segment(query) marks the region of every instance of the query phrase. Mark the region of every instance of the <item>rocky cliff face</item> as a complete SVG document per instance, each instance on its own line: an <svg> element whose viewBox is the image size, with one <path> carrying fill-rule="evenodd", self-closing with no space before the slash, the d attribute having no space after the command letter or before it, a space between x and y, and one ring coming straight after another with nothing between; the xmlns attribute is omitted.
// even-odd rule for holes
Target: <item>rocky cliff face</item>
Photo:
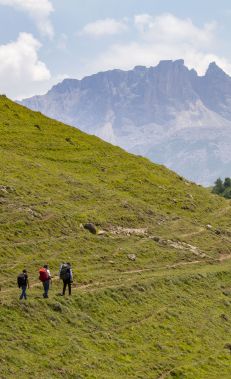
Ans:
<svg viewBox="0 0 231 379"><path fill-rule="evenodd" d="M210 64L205 75L201 77L193 70L189 70L184 64L183 60L175 61L161 61L158 66L147 68L139 65L130 71L113 70L96 74L81 80L67 79L52 88L46 95L33 97L22 102L26 107L39 111L49 116L73 125L89 133L94 134L112 143L120 146L132 152L149 157L156 162L164 164L190 179L203 184L210 184L219 176L230 176L231 146L231 78L214 63Z"/></svg>

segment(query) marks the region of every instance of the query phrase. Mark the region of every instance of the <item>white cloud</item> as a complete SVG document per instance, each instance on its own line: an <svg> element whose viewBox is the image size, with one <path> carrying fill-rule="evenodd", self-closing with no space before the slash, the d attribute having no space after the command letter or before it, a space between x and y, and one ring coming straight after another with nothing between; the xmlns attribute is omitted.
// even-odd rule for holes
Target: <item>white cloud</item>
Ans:
<svg viewBox="0 0 231 379"><path fill-rule="evenodd" d="M214 41L215 34L217 26L215 22L206 23L203 27L199 28L192 23L191 19L182 19L178 18L171 14L163 14L155 17L145 14L140 15L136 15L134 18L134 23L137 28L140 32L145 40L160 43L160 42L169 44L176 43L179 45L181 43L185 43L189 45L197 46L197 48L202 47L208 48Z"/></svg>
<svg viewBox="0 0 231 379"><path fill-rule="evenodd" d="M107 19L98 20L94 22L86 24L82 30L79 34L82 35L87 35L95 37L100 37L106 35L115 35L123 32L127 29L127 25L125 20L119 21L109 18L105 18Z"/></svg>
<svg viewBox="0 0 231 379"><path fill-rule="evenodd" d="M201 76L206 70L210 61L216 61L218 65L231 75L231 65L225 57L221 57L214 52L219 44L216 34L217 30L217 25L213 22L205 24L201 27L195 26L190 19L180 19L171 14L164 14L154 17L147 14L143 14L134 16L134 22L133 26L138 34L137 39L126 43L112 45L94 60L94 62L87 67L87 74L97 71L106 70L116 68L125 69L129 69L137 65L155 66L161 60L170 59L174 60L182 57L189 68L195 68Z"/></svg>
<svg viewBox="0 0 231 379"><path fill-rule="evenodd" d="M0 93L6 93L9 97L18 98L30 95L35 92L41 90L42 86L47 85L51 77L50 73L44 62L40 61L38 57L38 51L41 46L40 42L34 38L31 34L25 33L20 33L17 40L4 45L0 45Z"/></svg>
<svg viewBox="0 0 231 379"><path fill-rule="evenodd" d="M35 22L41 34L50 38L52 38L54 34L53 27L49 18L50 15L53 11L53 7L51 1L47 0L0 0L0 5L10 6L16 9L24 11L29 14L29 15Z"/></svg>

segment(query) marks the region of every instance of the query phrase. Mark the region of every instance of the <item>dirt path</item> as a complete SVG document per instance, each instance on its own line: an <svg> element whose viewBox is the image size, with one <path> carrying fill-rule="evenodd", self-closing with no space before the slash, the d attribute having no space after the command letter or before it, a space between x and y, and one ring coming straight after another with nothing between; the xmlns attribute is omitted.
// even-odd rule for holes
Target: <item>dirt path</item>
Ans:
<svg viewBox="0 0 231 379"><path fill-rule="evenodd" d="M226 254L222 255L221 255L218 260L219 261L221 262L231 259L231 254L225 255Z"/></svg>
<svg viewBox="0 0 231 379"><path fill-rule="evenodd" d="M120 286L133 280L133 274L140 274L148 272L153 272L153 277L158 276L156 277L161 277L168 276L171 270L182 267L202 264L206 265L210 265L212 263L221 263L230 259L231 259L231 254L228 255L223 255L217 259L203 260L198 260L187 262L183 261L176 263L172 265L168 265L160 267L154 267L120 272L118 273L121 277L117 279L106 280L101 282L95 282L86 284L82 284L75 287L73 285L73 290L76 290L86 292L91 292L95 291L99 289L113 288L117 288ZM18 289L12 288L7 289L1 289L0 294L11 293ZM30 289L37 287L41 287L41 282L30 282ZM58 277L54 277L52 282L56 283L60 280ZM121 279L123 275L132 276L125 280Z"/></svg>
<svg viewBox="0 0 231 379"><path fill-rule="evenodd" d="M195 260L197 261L184 262L182 261L172 265L162 266L164 267L159 267L158 269L164 270L165 268L166 270L169 269L174 268L187 265L199 264L200 263L205 263L205 261L201 260ZM126 271L119 273L122 274L127 274L142 273L147 272L154 271L154 268L149 268L145 269L142 269ZM156 266L156 271L157 271L157 267Z"/></svg>
<svg viewBox="0 0 231 379"><path fill-rule="evenodd" d="M199 235L205 232L206 230L206 228L204 227L200 227L198 231L197 229L197 231L185 234L181 234L180 237L183 238L193 237L194 236Z"/></svg>

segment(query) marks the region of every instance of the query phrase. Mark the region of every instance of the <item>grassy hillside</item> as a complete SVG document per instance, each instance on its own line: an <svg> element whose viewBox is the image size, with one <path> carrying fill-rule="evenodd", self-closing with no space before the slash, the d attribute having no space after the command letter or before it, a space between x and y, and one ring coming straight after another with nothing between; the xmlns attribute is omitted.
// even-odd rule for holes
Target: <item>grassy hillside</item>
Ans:
<svg viewBox="0 0 231 379"><path fill-rule="evenodd" d="M231 275L230 271L231 211L230 202L211 194L205 189L187 181L162 166L152 164L147 159L136 157L93 137L15 104L4 97L0 97L0 145L1 149L0 170L0 253L1 275L0 309L1 331L0 378L7 378L119 378L167 378L230 378L230 352L224 346L231 341ZM54 278L61 262L69 260L73 264L75 281L72 299L59 297L61 283L55 277L49 300L45 301L41 296L41 286L38 282L38 268L48 262ZM29 271L31 286L27 302L19 302L15 283L17 275L25 266ZM92 222L97 226L98 234L94 236L82 227L87 222ZM134 261L129 258L132 253L136 256Z"/></svg>

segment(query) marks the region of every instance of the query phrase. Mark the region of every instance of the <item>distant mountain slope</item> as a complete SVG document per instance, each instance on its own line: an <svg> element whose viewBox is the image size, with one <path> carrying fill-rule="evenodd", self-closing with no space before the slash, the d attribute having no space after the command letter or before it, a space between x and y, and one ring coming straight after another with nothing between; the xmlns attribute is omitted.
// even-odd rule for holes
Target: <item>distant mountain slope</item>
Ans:
<svg viewBox="0 0 231 379"><path fill-rule="evenodd" d="M47 115L75 126L86 132L97 135L113 144L118 145L128 150L148 157L157 162L164 164L188 178L202 184L210 184L219 176L229 175L230 160L231 136L231 78L227 75L214 63L210 64L205 76L199 77L195 70L189 70L184 64L183 60L175 61L161 61L158 66L148 68L139 66L130 71L113 70L96 74L81 80L67 79L52 88L46 95L26 99L21 103L34 110L38 110Z"/></svg>
<svg viewBox="0 0 231 379"><path fill-rule="evenodd" d="M225 346L230 344L231 309L230 284L231 203L188 181L162 166L154 164L146 159L132 155L99 139L18 105L0 96L0 268L0 316L1 324L0 379L31 378L72 379L128 379L141 378L230 379L230 351ZM72 297L59 297L62 284L57 277L60 262L72 262L74 277ZM31 280L28 301L18 302L17 274L26 266ZM42 298L42 286L38 279L38 269L45 263L49 263L53 281L48 300ZM94 222L99 233L92 234L82 226L87 222Z"/></svg>

